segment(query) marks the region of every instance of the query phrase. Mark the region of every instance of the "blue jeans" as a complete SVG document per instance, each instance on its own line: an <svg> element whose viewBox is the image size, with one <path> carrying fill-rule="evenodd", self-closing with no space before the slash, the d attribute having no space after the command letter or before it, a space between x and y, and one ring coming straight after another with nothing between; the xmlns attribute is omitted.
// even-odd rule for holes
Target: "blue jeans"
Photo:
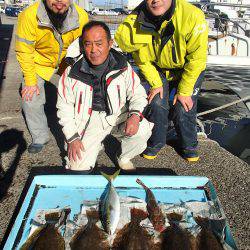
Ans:
<svg viewBox="0 0 250 250"><path fill-rule="evenodd" d="M166 81L163 85L163 99L160 98L159 94L155 96L151 103L147 108L144 115L149 121L154 123L154 127L152 133L152 135L148 141L147 151L151 152L152 154L156 154L161 148L165 146L166 142L166 136L169 123L169 114L171 114L171 119L173 120L179 141L179 145L181 149L192 149L196 148L198 144L197 137L196 121L197 109L197 102L198 96L202 82L204 78L205 71L203 71L198 78L195 84L194 89L192 96L193 104L193 108L187 113L180 102L178 102L173 106L173 98L176 92L178 85L178 81L174 81L167 83Z"/></svg>

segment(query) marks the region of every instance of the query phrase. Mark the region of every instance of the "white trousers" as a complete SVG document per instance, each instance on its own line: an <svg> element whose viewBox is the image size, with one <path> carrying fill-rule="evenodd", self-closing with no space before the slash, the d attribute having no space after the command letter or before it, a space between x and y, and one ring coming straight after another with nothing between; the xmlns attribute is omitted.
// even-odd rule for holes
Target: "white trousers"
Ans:
<svg viewBox="0 0 250 250"><path fill-rule="evenodd" d="M91 170L95 165L98 154L101 149L102 149L103 145L102 143L106 136L110 134L113 127L107 123L106 118L106 113L104 112L93 111L90 120L89 124L82 139L82 142L84 147L84 151L82 151L82 160L72 161L74 160L69 161L69 160L66 156L67 168L72 170L85 171ZM121 154L119 158L125 160L130 160L144 151L147 145L147 141L151 136L153 124L149 122L144 118L139 124L139 129L137 133L133 136L129 137L124 135L124 131L120 131L121 137ZM118 119L116 126L117 125L122 124L122 120ZM120 130L124 130L124 126L119 126Z"/></svg>

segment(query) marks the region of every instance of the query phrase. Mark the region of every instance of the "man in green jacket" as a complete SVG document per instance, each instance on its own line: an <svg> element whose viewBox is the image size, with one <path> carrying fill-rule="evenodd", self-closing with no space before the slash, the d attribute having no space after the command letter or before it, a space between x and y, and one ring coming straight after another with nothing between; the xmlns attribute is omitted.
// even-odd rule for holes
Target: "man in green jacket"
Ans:
<svg viewBox="0 0 250 250"><path fill-rule="evenodd" d="M131 53L136 64L150 85L150 89L148 94L149 108L146 113L148 119L155 124L152 135L148 142L148 147L144 152L143 157L147 159L154 159L160 150L166 143L166 136L168 125L168 119L170 108L172 111L174 124L179 138L181 152L184 159L191 161L197 161L199 157L197 150L196 111L197 107L197 98L204 75L204 71L206 67L208 32L207 22L202 11L184 0L144 0L124 21L119 27L115 35L115 39L121 49L126 52Z"/></svg>

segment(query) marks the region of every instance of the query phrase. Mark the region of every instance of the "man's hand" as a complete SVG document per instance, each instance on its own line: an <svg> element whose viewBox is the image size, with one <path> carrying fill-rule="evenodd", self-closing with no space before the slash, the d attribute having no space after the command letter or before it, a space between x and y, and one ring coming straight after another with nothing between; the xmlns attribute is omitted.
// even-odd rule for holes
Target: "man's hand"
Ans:
<svg viewBox="0 0 250 250"><path fill-rule="evenodd" d="M178 101L181 103L187 113L188 112L193 108L193 102L191 96L182 96L178 94L176 94L173 101L173 105L175 105L177 102Z"/></svg>
<svg viewBox="0 0 250 250"><path fill-rule="evenodd" d="M28 101L32 101L32 99L35 92L37 96L38 94L39 96L40 92L38 86L39 85L34 85L36 86L24 86L24 87L21 92L22 99Z"/></svg>
<svg viewBox="0 0 250 250"><path fill-rule="evenodd" d="M131 136L135 135L138 131L139 127L140 117L138 115L134 114L133 114L127 119L125 127L125 133L127 136Z"/></svg>
<svg viewBox="0 0 250 250"><path fill-rule="evenodd" d="M68 144L68 154L69 160L72 160L77 161L77 156L80 161L82 159L81 155L81 151L84 151L84 147L80 139L77 139L69 143Z"/></svg>
<svg viewBox="0 0 250 250"><path fill-rule="evenodd" d="M160 88L151 89L148 95L148 103L150 104L153 99L155 96L156 95L159 93L160 94L160 98L163 99L163 87L158 87Z"/></svg>

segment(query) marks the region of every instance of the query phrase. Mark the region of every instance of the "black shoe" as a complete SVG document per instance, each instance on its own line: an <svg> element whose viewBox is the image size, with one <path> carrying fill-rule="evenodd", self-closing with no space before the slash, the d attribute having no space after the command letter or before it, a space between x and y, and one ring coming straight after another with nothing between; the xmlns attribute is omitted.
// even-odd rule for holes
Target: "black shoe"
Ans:
<svg viewBox="0 0 250 250"><path fill-rule="evenodd" d="M190 148L186 149L183 149L182 152L182 157L189 162L197 162L199 160L199 156L198 152L196 148Z"/></svg>
<svg viewBox="0 0 250 250"><path fill-rule="evenodd" d="M28 148L28 152L31 153L35 154L41 151L43 148L45 144L39 144L34 143L30 144Z"/></svg>
<svg viewBox="0 0 250 250"><path fill-rule="evenodd" d="M142 157L149 160L152 160L156 158L159 152L159 150L156 150L149 147L147 147L142 154Z"/></svg>

